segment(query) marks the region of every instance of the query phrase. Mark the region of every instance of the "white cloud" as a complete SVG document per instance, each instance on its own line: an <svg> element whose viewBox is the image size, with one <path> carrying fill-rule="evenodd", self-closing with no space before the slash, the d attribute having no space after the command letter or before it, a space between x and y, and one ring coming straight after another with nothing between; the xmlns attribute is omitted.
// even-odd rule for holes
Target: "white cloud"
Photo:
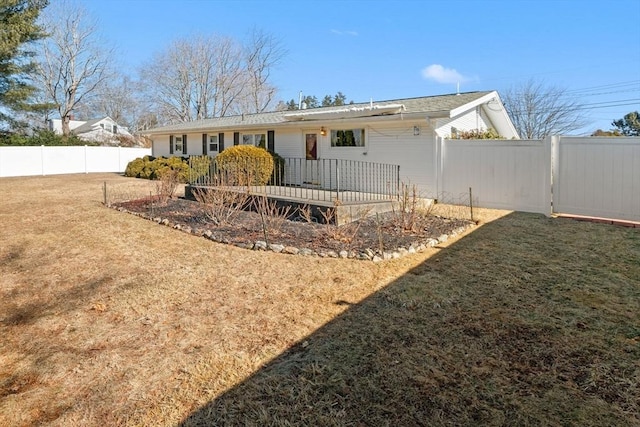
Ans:
<svg viewBox="0 0 640 427"><path fill-rule="evenodd" d="M458 83L462 83L471 80L471 78L464 76L454 69L446 68L439 64L433 64L428 66L422 70L422 75L425 79L434 81L438 83L449 84Z"/></svg>
<svg viewBox="0 0 640 427"><path fill-rule="evenodd" d="M330 29L331 33L338 35L347 35L354 36L354 37L359 35L358 32L354 31L343 31L335 29Z"/></svg>

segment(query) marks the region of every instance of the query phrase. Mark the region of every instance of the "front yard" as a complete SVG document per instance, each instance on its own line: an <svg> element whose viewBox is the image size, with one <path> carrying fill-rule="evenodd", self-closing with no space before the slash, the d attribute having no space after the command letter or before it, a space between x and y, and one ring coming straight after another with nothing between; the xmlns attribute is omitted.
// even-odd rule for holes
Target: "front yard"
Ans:
<svg viewBox="0 0 640 427"><path fill-rule="evenodd" d="M634 229L525 214L481 211L483 226L424 252L377 264L355 260L296 256L246 250L180 232L101 205L103 181L143 194L153 191L153 183L106 174L0 179L0 381L0 425L223 425L615 425L640 425L640 231Z"/></svg>

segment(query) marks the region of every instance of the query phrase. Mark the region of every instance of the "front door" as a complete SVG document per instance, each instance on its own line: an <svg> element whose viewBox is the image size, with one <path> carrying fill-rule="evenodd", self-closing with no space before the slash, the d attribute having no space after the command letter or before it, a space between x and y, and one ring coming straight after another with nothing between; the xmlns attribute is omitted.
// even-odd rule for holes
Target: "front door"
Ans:
<svg viewBox="0 0 640 427"><path fill-rule="evenodd" d="M320 182L318 162L318 134L315 132L305 132L304 136L305 142L306 159L303 174L303 180L304 184L318 185Z"/></svg>
<svg viewBox="0 0 640 427"><path fill-rule="evenodd" d="M317 133L305 133L306 149L306 160L318 160L317 149L318 142L317 137Z"/></svg>

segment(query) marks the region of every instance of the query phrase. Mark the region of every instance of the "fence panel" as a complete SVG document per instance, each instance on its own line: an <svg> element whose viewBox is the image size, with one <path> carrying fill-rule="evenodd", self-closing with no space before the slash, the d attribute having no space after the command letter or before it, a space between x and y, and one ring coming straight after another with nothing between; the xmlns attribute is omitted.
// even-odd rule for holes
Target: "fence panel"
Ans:
<svg viewBox="0 0 640 427"><path fill-rule="evenodd" d="M30 146L28 147L0 147L0 177L43 175L80 173L113 172L124 172L128 163L135 158L151 154L151 148L107 147L81 146Z"/></svg>
<svg viewBox="0 0 640 427"><path fill-rule="evenodd" d="M551 140L440 140L441 163L438 173L438 199L444 202L455 203L469 203L469 188L472 188L473 204L480 207L508 209L547 214L551 214Z"/></svg>
<svg viewBox="0 0 640 427"><path fill-rule="evenodd" d="M42 153L43 157L42 163L43 169L42 175L46 175L83 173L87 172L86 167L85 150L85 146L57 146L53 147L45 147Z"/></svg>
<svg viewBox="0 0 640 427"><path fill-rule="evenodd" d="M24 176L43 175L42 152L44 147L38 146L18 147L9 146L5 147L0 147L0 177Z"/></svg>
<svg viewBox="0 0 640 427"><path fill-rule="evenodd" d="M640 138L589 138L561 137L554 150L554 171L553 204L554 212L625 220L640 221Z"/></svg>

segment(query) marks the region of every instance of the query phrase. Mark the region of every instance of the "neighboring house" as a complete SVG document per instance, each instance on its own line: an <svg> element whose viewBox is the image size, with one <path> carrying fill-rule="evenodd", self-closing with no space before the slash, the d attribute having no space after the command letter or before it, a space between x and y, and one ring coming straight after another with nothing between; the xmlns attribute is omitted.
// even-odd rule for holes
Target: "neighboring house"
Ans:
<svg viewBox="0 0 640 427"><path fill-rule="evenodd" d="M429 194L436 189L439 138L457 137L457 132L478 129L484 130L492 128L506 139L519 138L497 92L487 91L403 99L300 110L271 112L209 119L160 127L146 132L153 139L152 152L154 156L216 155L226 147L241 144L251 144L264 147L286 158L297 158L309 160L338 159L400 165L400 180L419 186L419 191Z"/></svg>
<svg viewBox="0 0 640 427"><path fill-rule="evenodd" d="M133 141L134 138L125 127L119 126L114 120L107 116L107 117L85 121L70 120L70 131L79 138L86 141L99 143L102 145L117 145L121 143L123 139ZM53 119L49 121L49 129L58 134L62 134L62 120L58 119Z"/></svg>

